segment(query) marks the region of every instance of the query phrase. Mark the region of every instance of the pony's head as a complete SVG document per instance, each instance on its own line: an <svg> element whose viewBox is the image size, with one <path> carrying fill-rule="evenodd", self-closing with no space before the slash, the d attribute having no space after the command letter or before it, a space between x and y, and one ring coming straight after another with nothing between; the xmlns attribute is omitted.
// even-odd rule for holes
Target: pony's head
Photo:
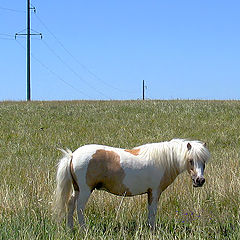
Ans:
<svg viewBox="0 0 240 240"><path fill-rule="evenodd" d="M206 162L210 159L210 154L206 146L206 143L204 143L196 141L191 141L187 143L186 166L187 170L191 177L193 184L194 187L202 187L205 182L204 173L205 166Z"/></svg>

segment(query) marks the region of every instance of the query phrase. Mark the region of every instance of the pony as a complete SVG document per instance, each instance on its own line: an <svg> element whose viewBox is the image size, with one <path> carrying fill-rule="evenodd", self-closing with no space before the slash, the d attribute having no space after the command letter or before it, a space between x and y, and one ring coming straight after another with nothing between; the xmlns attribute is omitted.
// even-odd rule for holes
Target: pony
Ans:
<svg viewBox="0 0 240 240"><path fill-rule="evenodd" d="M204 174L205 165L208 161L210 157L210 153L205 143L196 140L192 141L184 139L173 139L170 141L147 144L130 149L115 148L108 146L92 144L83 146L72 152L69 150L61 150L64 154L58 165L56 180L57 184L55 192L55 199L53 208L56 216L60 219L68 208L67 223L70 229L73 229L73 214L77 204L78 221L81 227L85 228L84 212L85 206L91 194L95 189L100 190L104 190L110 193L120 196L129 197L146 193L148 196L148 224L153 229L155 225L155 218L159 199L161 194L176 178L181 173L187 170L191 178L194 187L202 187L205 181Z"/></svg>

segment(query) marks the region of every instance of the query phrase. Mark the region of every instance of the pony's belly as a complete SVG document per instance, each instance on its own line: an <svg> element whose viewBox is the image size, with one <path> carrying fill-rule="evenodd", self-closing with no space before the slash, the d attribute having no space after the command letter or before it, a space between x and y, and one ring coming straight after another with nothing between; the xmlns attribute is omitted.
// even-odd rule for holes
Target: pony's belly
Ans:
<svg viewBox="0 0 240 240"><path fill-rule="evenodd" d="M148 192L149 189L157 189L159 186L163 173L161 173L158 169L150 167L149 168L141 169L124 169L125 173L125 176L123 180L123 183L132 195L132 196L137 195L139 195Z"/></svg>

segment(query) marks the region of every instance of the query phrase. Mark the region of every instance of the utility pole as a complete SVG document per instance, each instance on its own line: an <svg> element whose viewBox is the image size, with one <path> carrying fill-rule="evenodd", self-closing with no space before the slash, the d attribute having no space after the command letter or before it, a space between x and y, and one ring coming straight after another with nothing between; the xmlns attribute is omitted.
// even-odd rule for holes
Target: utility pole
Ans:
<svg viewBox="0 0 240 240"><path fill-rule="evenodd" d="M30 101L31 99L31 91L30 74L30 36L31 32L30 25L30 0L27 0L27 101Z"/></svg>
<svg viewBox="0 0 240 240"><path fill-rule="evenodd" d="M30 55L31 57L30 48L30 43L31 35L40 35L40 36L42 40L42 34L40 33L31 33L31 29L30 14L30 10L34 10L35 14L36 13L36 9L35 7L31 7L30 0L27 0L27 33L21 34L22 33L17 33L15 34L15 38L19 35L23 35L27 36L27 49L26 47L27 54L26 52L27 57L26 61L27 69L26 67L27 85L27 101L31 101L31 87L30 74L31 76L30 67Z"/></svg>
<svg viewBox="0 0 240 240"><path fill-rule="evenodd" d="M143 90L142 97L143 97L142 100L145 100L145 84L143 79L142 90Z"/></svg>

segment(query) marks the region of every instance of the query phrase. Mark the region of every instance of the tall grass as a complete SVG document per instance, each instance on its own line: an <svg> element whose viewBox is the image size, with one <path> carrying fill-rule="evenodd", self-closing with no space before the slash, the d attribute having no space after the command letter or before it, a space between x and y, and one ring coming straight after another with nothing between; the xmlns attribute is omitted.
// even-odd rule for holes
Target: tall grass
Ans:
<svg viewBox="0 0 240 240"><path fill-rule="evenodd" d="M239 166L240 126L240 102L236 101L108 101L77 101L73 102L0 102L0 239L240 239L240 170ZM173 138L187 138L201 140L207 142L212 158L205 171L206 182L203 188L193 189L187 173L180 175L172 185L164 192L160 198L155 232L151 232L146 224L147 214L147 200L145 195L128 198L114 196L105 192L96 191L92 195L87 205L86 212L87 232L81 232L77 224L74 233L68 231L64 221L60 224L55 222L52 216L51 205L55 183L56 165L62 154L56 149L69 147L72 151L84 144L93 143L103 144L118 147L129 148L150 142L158 142L172 139Z"/></svg>

